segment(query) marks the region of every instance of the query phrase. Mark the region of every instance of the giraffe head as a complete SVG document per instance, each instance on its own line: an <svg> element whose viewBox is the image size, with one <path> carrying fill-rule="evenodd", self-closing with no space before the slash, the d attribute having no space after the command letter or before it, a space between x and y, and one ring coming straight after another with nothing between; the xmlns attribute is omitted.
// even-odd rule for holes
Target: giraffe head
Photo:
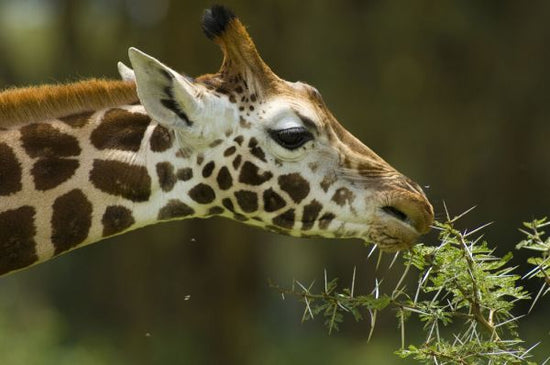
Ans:
<svg viewBox="0 0 550 365"><path fill-rule="evenodd" d="M193 200L207 206L206 215L218 214L268 229L296 236L317 237L359 238L377 244L383 251L396 251L410 247L420 235L427 232L433 220L433 209L420 187L414 182L397 171L343 128L327 108L319 92L311 86L301 82L288 82L280 78L263 62L245 28L232 12L222 6L215 6L205 12L202 23L205 34L222 48L224 60L218 73L204 75L194 79L176 72L155 59L133 48L128 52L134 71L121 67L121 73L126 80L135 77L140 101L152 118L175 134L181 150L180 157L194 158L199 170L194 174L197 184L191 191Z"/></svg>

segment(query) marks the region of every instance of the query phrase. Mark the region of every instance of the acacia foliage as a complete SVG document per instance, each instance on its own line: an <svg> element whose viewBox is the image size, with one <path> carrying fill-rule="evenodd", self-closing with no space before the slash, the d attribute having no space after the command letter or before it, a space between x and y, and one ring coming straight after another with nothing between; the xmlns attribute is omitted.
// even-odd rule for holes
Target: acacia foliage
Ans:
<svg viewBox="0 0 550 365"><path fill-rule="evenodd" d="M517 267L511 266L512 253L499 257L481 233L485 225L470 231L457 229L457 222L466 212L452 219L448 213L445 222L435 222L434 228L439 231L437 245L418 244L403 254L403 273L394 289L387 293L382 293L378 279L371 293L359 294L355 291L356 281L355 269L350 287L339 287L337 278L329 280L325 270L323 288L317 293L314 283L305 285L296 280L289 289L272 284L283 296L288 295L296 296L304 305L303 321L322 316L330 334L337 329L349 313L357 321L367 317L371 327L369 338L373 335L378 311L394 309L401 334L401 347L394 352L399 357L412 358L421 363L430 364L515 364L519 363L534 364L530 351L539 344L529 346L522 340L518 331L519 321L526 314L517 314L517 303L532 299L531 295L522 285L522 279L540 279L542 286L532 301L531 309L539 299L550 291L550 240L542 229L550 224L546 219L534 220L524 224L521 230L526 236L515 248L530 250L534 255L527 260L533 268L522 277L517 272ZM425 336L422 341L408 339L406 328L413 319L421 322ZM417 285L411 290L404 284L406 276L415 275Z"/></svg>

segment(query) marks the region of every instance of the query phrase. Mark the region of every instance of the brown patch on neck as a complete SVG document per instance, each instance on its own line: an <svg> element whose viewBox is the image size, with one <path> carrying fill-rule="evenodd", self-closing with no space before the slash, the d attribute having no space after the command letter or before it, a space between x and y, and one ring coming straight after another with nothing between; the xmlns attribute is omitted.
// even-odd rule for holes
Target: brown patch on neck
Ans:
<svg viewBox="0 0 550 365"><path fill-rule="evenodd" d="M0 125L6 127L68 116L80 113L134 103L138 100L135 83L124 81L92 79L69 84L47 85L9 89L0 93Z"/></svg>
<svg viewBox="0 0 550 365"><path fill-rule="evenodd" d="M99 150L110 149L114 149L137 152L141 147L142 140L146 130L151 122L151 118L145 114L129 112L123 109L116 108L108 110L104 115L102 123L91 133L90 139L93 145Z"/></svg>

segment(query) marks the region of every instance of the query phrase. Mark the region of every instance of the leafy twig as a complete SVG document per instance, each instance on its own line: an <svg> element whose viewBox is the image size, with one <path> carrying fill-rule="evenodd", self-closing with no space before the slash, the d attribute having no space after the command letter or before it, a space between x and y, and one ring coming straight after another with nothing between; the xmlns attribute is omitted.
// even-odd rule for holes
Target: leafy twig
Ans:
<svg viewBox="0 0 550 365"><path fill-rule="evenodd" d="M515 268L508 266L512 253L498 258L481 235L475 238L486 225L467 231L462 232L456 228L457 220L470 211L453 218L447 213L447 222L435 222L434 226L439 232L438 244L434 246L417 245L403 255L404 271L391 294L380 294L380 281L376 279L373 291L367 295L357 295L355 288L356 279L354 270L350 288L338 289L338 279L329 280L325 271L324 286L322 293L315 293L313 284L307 287L295 281L289 290L272 283L270 285L284 295L293 295L305 304L303 321L322 315L330 333L337 329L347 312L359 321L367 314L371 319L370 340L378 311L391 307L397 310L402 346L396 353L402 357L412 357L420 362L440 364L448 363L473 364L483 360L493 364L526 362L530 350L525 350L517 336L517 321L520 317L512 314L516 302L530 298L528 294L518 283L520 277L512 273ZM541 257L533 258L529 262L537 266L526 276L543 278L543 289L549 285L550 261L549 255L550 239L543 240L544 233L539 228L550 224L543 220L527 224L527 239L519 244L517 248L527 248L541 253ZM426 337L423 344L406 346L405 327L412 315L418 317L424 324ZM411 297L403 284L412 267L417 270L418 284ZM452 330L449 338L448 331L442 332L442 328L450 326ZM394 265L396 255L389 266Z"/></svg>

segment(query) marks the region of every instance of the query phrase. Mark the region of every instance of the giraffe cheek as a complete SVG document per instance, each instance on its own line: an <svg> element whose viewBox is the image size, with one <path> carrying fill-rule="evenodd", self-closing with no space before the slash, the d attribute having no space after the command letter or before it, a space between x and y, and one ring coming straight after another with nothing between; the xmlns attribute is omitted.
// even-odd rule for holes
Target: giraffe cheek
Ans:
<svg viewBox="0 0 550 365"><path fill-rule="evenodd" d="M214 190L209 186L202 183L197 184L197 185L190 189L189 194L190 198L196 202L200 204L208 204L214 201L216 196Z"/></svg>
<svg viewBox="0 0 550 365"><path fill-rule="evenodd" d="M223 166L219 171L216 179L219 187L222 190L226 190L230 189L233 185L233 179L227 167Z"/></svg>
<svg viewBox="0 0 550 365"><path fill-rule="evenodd" d="M295 223L295 211L294 209L290 209L273 218L272 221L275 226L290 230L294 227Z"/></svg>
<svg viewBox="0 0 550 365"><path fill-rule="evenodd" d="M310 191L310 186L309 182L305 179L298 173L293 173L289 174L278 176L278 183L281 189L287 193L292 199L298 205L302 200L306 198Z"/></svg>
<svg viewBox="0 0 550 365"><path fill-rule="evenodd" d="M270 188L263 192L264 211L269 212L274 212L278 210L283 208L287 204L285 200L277 193L271 188Z"/></svg>
<svg viewBox="0 0 550 365"><path fill-rule="evenodd" d="M237 200L237 202L242 211L246 213L250 213L254 212L258 210L258 197L256 192L244 190L240 190L234 193Z"/></svg>
<svg viewBox="0 0 550 365"><path fill-rule="evenodd" d="M323 207L316 199L311 202L303 208L302 223L302 230L306 231L311 229L314 226L315 222L319 215Z"/></svg>

